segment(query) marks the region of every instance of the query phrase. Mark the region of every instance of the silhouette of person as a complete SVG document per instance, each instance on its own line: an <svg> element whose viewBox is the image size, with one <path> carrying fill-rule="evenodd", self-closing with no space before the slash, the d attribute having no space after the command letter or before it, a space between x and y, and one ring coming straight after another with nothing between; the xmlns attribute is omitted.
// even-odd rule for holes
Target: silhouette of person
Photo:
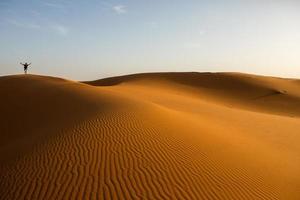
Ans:
<svg viewBox="0 0 300 200"><path fill-rule="evenodd" d="M26 63L22 64L24 63L19 63L24 66L24 73L27 74L28 68L31 64L30 62L28 65L27 61Z"/></svg>

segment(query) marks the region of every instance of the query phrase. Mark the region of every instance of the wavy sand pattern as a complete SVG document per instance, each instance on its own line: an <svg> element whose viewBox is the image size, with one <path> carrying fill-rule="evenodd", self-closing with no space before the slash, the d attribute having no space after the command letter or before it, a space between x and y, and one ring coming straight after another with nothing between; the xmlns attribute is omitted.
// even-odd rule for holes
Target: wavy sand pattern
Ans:
<svg viewBox="0 0 300 200"><path fill-rule="evenodd" d="M300 199L300 82L295 80L231 73L154 73L124 76L83 83L74 82L62 79L30 75L26 76L9 76L0 78L1 112L0 121L0 199L163 199Z"/></svg>

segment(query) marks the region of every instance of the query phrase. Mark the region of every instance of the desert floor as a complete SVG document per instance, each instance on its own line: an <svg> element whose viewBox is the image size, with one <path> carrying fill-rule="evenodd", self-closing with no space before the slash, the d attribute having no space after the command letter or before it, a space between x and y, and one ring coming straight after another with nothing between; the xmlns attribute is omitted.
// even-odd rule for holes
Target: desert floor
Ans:
<svg viewBox="0 0 300 200"><path fill-rule="evenodd" d="M90 82L77 82L58 78L32 75L20 75L0 77L0 199L153 199L265 199L300 200L300 80L259 76L236 73L148 73L109 78Z"/></svg>

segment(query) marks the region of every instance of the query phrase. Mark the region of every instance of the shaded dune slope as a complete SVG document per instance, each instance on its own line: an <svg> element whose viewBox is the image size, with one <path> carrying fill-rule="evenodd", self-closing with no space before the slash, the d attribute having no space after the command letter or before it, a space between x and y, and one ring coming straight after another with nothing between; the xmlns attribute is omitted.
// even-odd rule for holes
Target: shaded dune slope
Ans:
<svg viewBox="0 0 300 200"><path fill-rule="evenodd" d="M113 103L113 99L106 94L98 94L93 90L85 85L79 83L57 78L49 77L34 76L30 75L26 76L19 76L0 77L0 90L1 102L0 106L1 114L0 118L1 122L0 160L10 156L7 152L12 153L17 145L19 149L19 153L36 143L40 143L40 138L51 137L57 133L61 129L66 128L82 121L96 113L104 112Z"/></svg>
<svg viewBox="0 0 300 200"><path fill-rule="evenodd" d="M160 73L136 75L100 80L84 84L56 78L33 76L13 76L0 78L1 112L1 133L0 157L0 199L297 199L300 194L299 126L298 91L299 85L296 81L239 74ZM255 100L249 101L254 97L266 95L273 91L271 97L262 97L262 101ZM288 106L278 109L273 105L282 105L288 101Z"/></svg>

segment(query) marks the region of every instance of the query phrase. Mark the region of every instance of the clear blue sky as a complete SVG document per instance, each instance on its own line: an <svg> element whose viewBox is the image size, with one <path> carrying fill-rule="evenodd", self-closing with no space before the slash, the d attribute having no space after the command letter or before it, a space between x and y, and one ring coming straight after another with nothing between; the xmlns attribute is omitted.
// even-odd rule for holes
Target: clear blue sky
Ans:
<svg viewBox="0 0 300 200"><path fill-rule="evenodd" d="M300 77L300 0L126 0L0 0L0 75L22 73L22 67L17 63L29 61L33 63L30 72L40 74L63 77L79 80L90 80L110 76L132 73L160 71L234 71L288 77Z"/></svg>

